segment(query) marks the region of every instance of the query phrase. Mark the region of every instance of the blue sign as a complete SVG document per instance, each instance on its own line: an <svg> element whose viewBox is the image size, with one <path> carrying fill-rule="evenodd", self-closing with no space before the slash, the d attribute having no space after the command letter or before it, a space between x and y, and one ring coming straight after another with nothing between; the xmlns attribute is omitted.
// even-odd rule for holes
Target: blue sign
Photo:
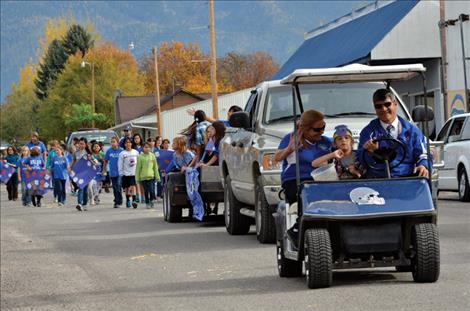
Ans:
<svg viewBox="0 0 470 311"><path fill-rule="evenodd" d="M38 170L24 170L25 182L27 189L31 191L33 195L45 195L50 189L52 185L52 181L51 177L46 169L42 169Z"/></svg>
<svg viewBox="0 0 470 311"><path fill-rule="evenodd" d="M97 173L97 167L93 165L91 161L90 161L83 158L76 162L72 169L70 176L72 179L78 186L81 189L85 188L89 183L92 180L96 177Z"/></svg>
<svg viewBox="0 0 470 311"><path fill-rule="evenodd" d="M2 161L0 161L0 182L4 183L6 184L9 180L15 171L15 168L13 167L9 164Z"/></svg>
<svg viewBox="0 0 470 311"><path fill-rule="evenodd" d="M155 154L159 168L160 171L166 170L166 169L172 160L173 158L174 151L170 150L164 150L163 149L156 151Z"/></svg>

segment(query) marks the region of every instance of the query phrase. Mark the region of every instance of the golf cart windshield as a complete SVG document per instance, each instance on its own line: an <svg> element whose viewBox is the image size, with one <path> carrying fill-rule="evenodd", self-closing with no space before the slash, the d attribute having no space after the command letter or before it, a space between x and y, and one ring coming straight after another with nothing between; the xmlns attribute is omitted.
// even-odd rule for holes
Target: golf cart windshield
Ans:
<svg viewBox="0 0 470 311"><path fill-rule="evenodd" d="M376 116L372 101L372 95L377 89L386 87L384 83L348 83L344 84L303 84L299 85L302 102L304 110L314 109L323 113L326 118L345 117L362 117L367 116L372 117ZM293 105L292 90L291 86L283 86L270 89L266 99L266 108L264 118L264 124L270 124L285 121L293 120ZM398 107L398 115L406 119L406 114L400 104ZM300 110L297 100L297 115L300 116Z"/></svg>

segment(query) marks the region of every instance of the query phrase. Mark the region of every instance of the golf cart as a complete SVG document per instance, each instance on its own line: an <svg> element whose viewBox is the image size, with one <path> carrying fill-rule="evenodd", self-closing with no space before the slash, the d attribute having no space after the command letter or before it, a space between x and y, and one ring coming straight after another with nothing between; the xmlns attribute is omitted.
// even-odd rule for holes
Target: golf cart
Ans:
<svg viewBox="0 0 470 311"><path fill-rule="evenodd" d="M300 182L299 165L296 170L298 193L298 200L303 207L297 212L297 203L290 205L281 200L275 214L276 228L278 272L281 277L301 276L305 267L306 282L309 288L329 287L332 283L332 270L385 267L396 267L396 271L411 272L416 282L434 282L438 280L440 267L439 250L439 240L437 226L437 210L432 197L432 167L428 167L430 179L420 177L390 178L390 169L400 164L406 156L406 149L403 143L392 138L378 138L379 142L387 140L387 148L380 147L373 155L374 162L366 159L369 167L380 166L386 173L387 178L373 179L354 179L330 181L310 181ZM296 70L280 82L292 86L294 123L296 147L299 141L296 122L303 109L302 84L350 83L383 81L388 88L392 82L407 80L416 76L422 76L425 95L425 68L420 64L415 65L381 66L355 66L348 70L344 68L318 69L306 69ZM424 99L425 106L419 106L413 110L413 121L424 123L424 134L427 140L428 154L431 154L429 148L428 121L433 120L433 113ZM298 220L298 242L288 237L287 230L295 224ZM398 148L403 148L402 159L396 158ZM300 162L297 146L295 150L296 163Z"/></svg>
<svg viewBox="0 0 470 311"><path fill-rule="evenodd" d="M181 222L183 217L183 209L188 209L188 217L192 218L192 205L188 198L185 177L184 173L176 172L172 172L167 174L166 173L163 191L163 208L164 220L168 222ZM217 215L218 211L218 203L223 202L224 196L224 192L219 174L220 168L217 166L200 167L200 185L199 192L204 203L205 211L205 215L213 214Z"/></svg>

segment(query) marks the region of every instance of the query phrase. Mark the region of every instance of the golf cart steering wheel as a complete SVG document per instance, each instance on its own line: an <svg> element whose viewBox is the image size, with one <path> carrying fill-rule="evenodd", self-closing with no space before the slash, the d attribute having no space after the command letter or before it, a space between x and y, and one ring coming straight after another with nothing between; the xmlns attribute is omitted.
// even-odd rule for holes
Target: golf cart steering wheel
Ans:
<svg viewBox="0 0 470 311"><path fill-rule="evenodd" d="M407 150L405 144L399 140L389 137L382 137L374 140L374 141L379 143L383 141L387 141L392 142L386 147L381 147L373 152L370 156L377 162L381 164L386 164L387 174L390 179L390 170L400 165L405 159L407 155ZM371 163L369 159L365 156L366 152L363 152L362 157L363 163L366 163L368 167L374 169L378 169L378 166ZM397 149L401 149L402 153L401 159L393 165L390 164L391 161L395 160L397 153Z"/></svg>

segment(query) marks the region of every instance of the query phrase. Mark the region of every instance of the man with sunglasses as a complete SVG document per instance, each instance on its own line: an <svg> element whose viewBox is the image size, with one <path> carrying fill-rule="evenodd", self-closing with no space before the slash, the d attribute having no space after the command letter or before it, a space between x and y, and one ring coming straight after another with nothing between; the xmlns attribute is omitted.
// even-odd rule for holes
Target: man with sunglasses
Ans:
<svg viewBox="0 0 470 311"><path fill-rule="evenodd" d="M370 155L375 151L380 148L386 147L394 142L388 141L382 141L379 146L378 138L393 138L403 142L406 147L406 157L401 164L391 169L391 177L417 176L428 177L428 158L425 139L419 128L397 115L398 104L394 95L389 89L379 89L373 93L373 104L378 118L371 121L360 133L360 139L358 147L358 160L367 168L364 157L371 163L375 162ZM378 166L377 169L368 168L366 176L370 178L382 178L387 176L383 166ZM396 150L397 154L394 160L390 163L393 167L394 161L400 161L403 157L403 151L399 146Z"/></svg>

